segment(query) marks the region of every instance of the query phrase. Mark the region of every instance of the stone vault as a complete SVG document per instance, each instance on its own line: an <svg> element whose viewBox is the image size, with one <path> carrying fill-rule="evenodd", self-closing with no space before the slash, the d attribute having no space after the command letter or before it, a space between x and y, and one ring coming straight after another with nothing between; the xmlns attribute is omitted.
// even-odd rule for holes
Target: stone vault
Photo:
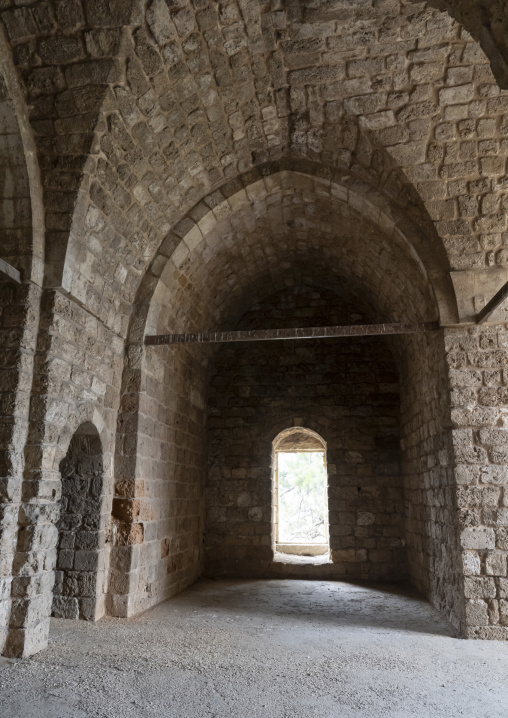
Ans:
<svg viewBox="0 0 508 718"><path fill-rule="evenodd" d="M46 645L51 613L95 620L105 614L129 617L178 592L202 574L254 576L288 575L272 562L270 529L270 446L277 433L302 422L328 442L332 562L328 576L400 580L408 577L463 635L474 638L508 638L508 317L502 304L484 325L475 316L508 279L508 71L506 2L440 0L287 0L283 2L183 0L3 0L0 4L0 258L20 272L21 282L1 279L0 430L0 652L27 657ZM144 347L145 334L359 322L440 322L435 334L353 341L328 340L219 348L197 346Z"/></svg>

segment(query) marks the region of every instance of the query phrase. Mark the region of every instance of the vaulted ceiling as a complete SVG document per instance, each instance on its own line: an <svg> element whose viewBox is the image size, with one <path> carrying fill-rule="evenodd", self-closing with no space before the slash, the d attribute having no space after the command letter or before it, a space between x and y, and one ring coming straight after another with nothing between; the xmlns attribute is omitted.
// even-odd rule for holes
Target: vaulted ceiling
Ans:
<svg viewBox="0 0 508 718"><path fill-rule="evenodd" d="M492 3L457 3L431 2L396 0L336 0L318 3L292 0L284 3L184 1L115 2L56 1L4 5L1 15L26 97L41 170L46 214L46 283L63 287L120 334L126 333L132 306L146 272L174 230L206 198L229 196L251 171L278 172L281 162L313 162L325 176L340 175L344 184L354 182L385 197L393 213L403 212L427 240L427 253L436 255L442 272L497 272L495 283L502 282L508 265L506 211L507 205L508 94L500 89L501 30L504 21ZM497 55L487 58L488 37L492 37Z"/></svg>

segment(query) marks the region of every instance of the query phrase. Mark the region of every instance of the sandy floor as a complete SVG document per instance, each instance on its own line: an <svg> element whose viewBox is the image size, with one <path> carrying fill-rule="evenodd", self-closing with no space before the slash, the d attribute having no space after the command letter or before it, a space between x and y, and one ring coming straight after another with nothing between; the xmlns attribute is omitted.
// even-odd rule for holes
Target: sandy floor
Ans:
<svg viewBox="0 0 508 718"><path fill-rule="evenodd" d="M427 718L463 716L470 718L508 718L508 643L458 640L427 604L408 591L324 581L204 581L134 620L106 619L96 624L54 620L49 649L25 661L0 661L0 718L132 718L259 718L364 718L420 716Z"/></svg>

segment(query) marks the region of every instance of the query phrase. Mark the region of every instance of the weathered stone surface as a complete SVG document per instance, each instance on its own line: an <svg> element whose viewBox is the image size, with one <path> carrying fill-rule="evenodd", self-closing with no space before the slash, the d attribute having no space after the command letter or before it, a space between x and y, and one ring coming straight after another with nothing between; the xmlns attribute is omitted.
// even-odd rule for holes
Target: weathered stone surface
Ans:
<svg viewBox="0 0 508 718"><path fill-rule="evenodd" d="M209 392L206 551L206 573L213 576L284 575L293 567L271 562L274 531L272 516L272 442L279 432L297 423L318 433L327 443L329 536L333 565L308 567L309 575L325 570L326 575L401 581L408 573L403 545L403 483L400 466L398 413L399 409L398 377L392 356L381 338L357 338L244 344L221 347L214 361ZM303 319L318 327L332 318L334 322L361 321L359 308L327 292L301 288L282 292L265 299L243 317L237 328L291 326ZM374 409L380 402L382 409Z"/></svg>
<svg viewBox="0 0 508 718"><path fill-rule="evenodd" d="M188 585L202 572L206 428L210 351L204 348L142 349L143 334L229 329L258 302L289 287L339 294L379 321L471 321L506 279L508 117L506 23L498 5L485 0L369 3L338 9L300 3L282 7L243 2L226 4L80 0L37 2L1 2L0 153L0 255L20 273L21 285L0 284L0 468L0 650L25 656L46 644L53 570L57 611L92 619L104 611L106 576L111 567L108 611L130 616ZM334 557L341 576L363 564L371 575L393 575L400 566L466 636L506 638L507 473L507 315L502 306L490 327L450 329L436 336L393 341L400 391L400 467L389 471L382 439L365 453L374 429L393 441L390 390L379 378L386 368L381 356L340 358L345 366L358 365L358 378L333 382L344 394L326 389L341 369L329 366L334 352L318 357L304 377L291 362L285 378L294 381L272 414L305 400L337 429L345 420L339 409L347 404L357 436L335 436L334 480L341 489L334 497ZM216 525L231 525L224 535L237 566L248 565L251 548L269 561L269 496L258 502L248 482L263 483L266 451L249 478L254 420L270 402L250 407L252 384L237 385L224 364L225 387L235 387L237 406L222 407L219 386L211 393L230 423L209 430L228 432L240 447L229 477L242 504L231 507L222 494L208 507ZM75 430L86 421L95 424L102 441L102 487L84 458L71 487L58 471ZM316 308L311 303L296 320L301 327ZM263 365L275 392L274 365ZM357 487L369 487L369 497L359 502ZM210 480L223 490L219 474Z"/></svg>
<svg viewBox="0 0 508 718"><path fill-rule="evenodd" d="M84 602L85 597L94 597L104 591L98 571L101 552L104 548L104 536L100 537L98 520L101 512L101 501L103 497L103 460L101 442L93 426L84 424L71 439L66 456L59 465L62 478L62 495L60 503L57 568L59 576L54 590L53 615L60 617L95 619L95 608L90 617L90 608L88 599Z"/></svg>

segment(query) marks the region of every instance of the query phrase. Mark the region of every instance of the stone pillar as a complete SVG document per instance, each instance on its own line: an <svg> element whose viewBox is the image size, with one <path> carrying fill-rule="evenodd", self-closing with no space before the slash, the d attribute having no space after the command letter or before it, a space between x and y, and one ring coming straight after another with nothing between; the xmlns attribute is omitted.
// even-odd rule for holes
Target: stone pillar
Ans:
<svg viewBox="0 0 508 718"><path fill-rule="evenodd" d="M118 421L118 436L116 444L115 467L115 481L112 511L110 570L107 604L109 614L118 617L129 617L136 613L135 607L139 576L140 550L144 535L144 527L140 519L140 499L143 495L144 485L143 481L136 481L139 461L138 453L141 385L143 353L143 348L138 343L127 347L122 382L122 390Z"/></svg>
<svg viewBox="0 0 508 718"><path fill-rule="evenodd" d="M502 324L445 331L445 339L450 382L452 433L454 450L459 539L461 550L465 612L461 628L465 636L473 638L508 639L508 369L508 327Z"/></svg>
<svg viewBox="0 0 508 718"><path fill-rule="evenodd" d="M22 496L22 479L24 464L24 449L28 428L28 411L32 381L34 347L39 312L40 290L36 285L29 283L16 285L12 282L2 282L0 286L1 307L0 316L0 343L4 349L0 356L0 544L0 654L5 646L11 610L11 592L17 588L12 585L13 560L15 552L19 510Z"/></svg>
<svg viewBox="0 0 508 718"><path fill-rule="evenodd" d="M111 431L116 413L115 364L120 361L121 341L106 331L96 319L58 291L47 290L43 299L32 394L30 405L30 423L25 452L25 465L19 513L19 534L13 566L12 607L9 632L5 650L8 656L29 656L47 645L57 553L59 505L61 490L60 462L65 456L73 433L84 422L91 422L100 430L104 453L105 481L111 474ZM111 503L103 499L98 529L101 537L105 537ZM107 551L101 551L96 568L104 580L106 568ZM92 618L97 618L95 613L89 612Z"/></svg>

